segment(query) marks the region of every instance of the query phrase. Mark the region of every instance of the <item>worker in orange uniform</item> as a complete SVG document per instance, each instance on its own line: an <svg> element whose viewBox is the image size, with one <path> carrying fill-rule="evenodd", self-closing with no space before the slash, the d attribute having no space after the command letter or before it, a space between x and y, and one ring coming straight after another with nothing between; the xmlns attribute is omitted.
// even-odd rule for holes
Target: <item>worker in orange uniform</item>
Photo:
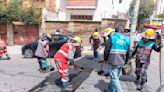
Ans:
<svg viewBox="0 0 164 92"><path fill-rule="evenodd" d="M70 91L74 90L73 89L73 87L69 82L69 76L68 69L69 65L73 65L74 59L74 55L76 50L76 46L80 46L82 42L81 38L79 37L73 37L75 38L71 38L70 41L70 42L65 43L57 52L54 56L54 60L58 70L61 77L61 80L63 84L63 88L64 86L63 90Z"/></svg>
<svg viewBox="0 0 164 92"><path fill-rule="evenodd" d="M9 61L10 57L8 55L7 51L7 47L5 43L1 38L0 41L0 58L4 59L8 59Z"/></svg>

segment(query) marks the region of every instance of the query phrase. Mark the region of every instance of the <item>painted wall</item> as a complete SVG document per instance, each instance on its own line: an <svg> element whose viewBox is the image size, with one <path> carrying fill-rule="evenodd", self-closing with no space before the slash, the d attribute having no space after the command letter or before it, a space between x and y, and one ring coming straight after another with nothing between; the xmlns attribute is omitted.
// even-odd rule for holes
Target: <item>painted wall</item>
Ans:
<svg viewBox="0 0 164 92"><path fill-rule="evenodd" d="M123 3L119 4L119 0L96 0L98 1L97 4L97 8L94 14L94 20L99 21L101 21L103 17L104 18L111 18L113 14L114 15L117 15L119 13L124 13L124 14L129 10L130 4L132 0L122 0L122 2Z"/></svg>

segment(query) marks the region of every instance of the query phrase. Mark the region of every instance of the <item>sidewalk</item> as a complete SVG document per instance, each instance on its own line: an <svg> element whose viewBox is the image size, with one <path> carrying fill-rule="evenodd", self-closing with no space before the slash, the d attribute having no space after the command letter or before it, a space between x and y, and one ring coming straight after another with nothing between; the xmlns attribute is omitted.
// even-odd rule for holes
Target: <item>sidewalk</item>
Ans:
<svg viewBox="0 0 164 92"><path fill-rule="evenodd" d="M21 54L21 49L22 45L15 45L13 46L7 46L8 55L9 54Z"/></svg>

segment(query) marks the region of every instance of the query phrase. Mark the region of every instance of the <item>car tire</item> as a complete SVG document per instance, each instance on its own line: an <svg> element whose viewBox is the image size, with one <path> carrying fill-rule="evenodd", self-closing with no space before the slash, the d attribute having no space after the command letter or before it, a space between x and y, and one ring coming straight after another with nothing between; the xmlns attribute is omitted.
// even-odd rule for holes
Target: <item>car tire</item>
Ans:
<svg viewBox="0 0 164 92"><path fill-rule="evenodd" d="M26 57L24 58L32 58L33 56L34 55L32 50L30 49L26 49L25 52L24 56Z"/></svg>

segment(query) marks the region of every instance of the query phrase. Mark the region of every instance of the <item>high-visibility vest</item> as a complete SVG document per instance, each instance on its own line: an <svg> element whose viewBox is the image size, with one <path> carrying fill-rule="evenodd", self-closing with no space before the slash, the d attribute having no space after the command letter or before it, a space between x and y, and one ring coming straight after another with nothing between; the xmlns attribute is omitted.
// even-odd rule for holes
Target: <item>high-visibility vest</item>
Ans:
<svg viewBox="0 0 164 92"><path fill-rule="evenodd" d="M74 53L75 55L76 48L73 44L69 43L65 43L60 49L61 50L58 50L54 57L54 59L73 59L74 57Z"/></svg>
<svg viewBox="0 0 164 92"><path fill-rule="evenodd" d="M130 45L129 47L130 43L130 39L126 36L124 34L118 33L114 33L116 34L111 35L111 49L109 53L110 53L109 58L109 62L113 64L114 65L124 65L126 58L127 50L128 52Z"/></svg>
<svg viewBox="0 0 164 92"><path fill-rule="evenodd" d="M155 42L151 41L149 41L145 43L144 42L141 38L141 40L137 42L137 49L136 56L137 58L135 59L140 60L141 63L147 63L145 62L149 63L150 61L150 57L152 49L155 44Z"/></svg>

